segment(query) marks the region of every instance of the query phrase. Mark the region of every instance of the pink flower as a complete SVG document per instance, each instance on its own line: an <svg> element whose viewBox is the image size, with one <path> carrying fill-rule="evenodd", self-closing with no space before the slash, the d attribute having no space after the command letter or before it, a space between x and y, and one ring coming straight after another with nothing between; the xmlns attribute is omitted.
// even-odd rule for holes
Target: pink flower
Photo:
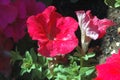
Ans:
<svg viewBox="0 0 120 80"><path fill-rule="evenodd" d="M95 16L92 16L90 12L90 11L89 9L86 13L83 11L76 11L76 14L78 18L80 28L83 33L84 34L92 39L97 40L95 39L102 38L106 33L106 29L109 27L114 25L113 21L112 21L108 19L99 19Z"/></svg>
<svg viewBox="0 0 120 80"><path fill-rule="evenodd" d="M71 17L64 17L60 14L55 11L57 9L53 6L49 6L49 7L45 9L42 13L38 14L39 15L29 17L27 21L28 27L28 32L32 38L34 40L38 40L38 46L39 44L38 52L44 56L49 57L53 57L57 55L67 54L73 50L78 44L78 40L77 37L76 37L74 32L76 31L78 27L78 23Z"/></svg>
<svg viewBox="0 0 120 80"><path fill-rule="evenodd" d="M119 52L116 54L114 54L107 58L106 63L102 64L96 66L97 72L97 78L96 76L95 80L120 80L120 49Z"/></svg>

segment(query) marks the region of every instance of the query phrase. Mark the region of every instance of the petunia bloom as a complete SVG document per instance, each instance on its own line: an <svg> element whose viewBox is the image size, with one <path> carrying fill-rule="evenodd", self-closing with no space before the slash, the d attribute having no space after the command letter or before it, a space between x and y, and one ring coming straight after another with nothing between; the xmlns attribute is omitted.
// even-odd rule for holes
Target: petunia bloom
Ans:
<svg viewBox="0 0 120 80"><path fill-rule="evenodd" d="M13 42L17 42L25 36L26 24L26 20L28 17L29 16L35 14L39 13L37 12L41 12L45 9L45 5L41 2L36 2L36 0L13 0L15 1L9 0L0 0L1 1L0 6L0 26L4 31L4 35L5 33L6 37L11 38L15 41Z"/></svg>
<svg viewBox="0 0 120 80"><path fill-rule="evenodd" d="M79 25L81 32L81 46L83 51L81 52L86 53L87 52L89 44L93 38L93 40L95 40L103 37L106 33L106 29L111 26L114 25L114 22L108 19L99 19L95 16L91 16L93 15L89 12L91 11L89 9L85 14L85 11L81 11L83 10L79 11L76 11L76 13L78 20Z"/></svg>
<svg viewBox="0 0 120 80"><path fill-rule="evenodd" d="M56 8L53 6L49 6L49 7L45 9L42 13L38 14L39 15L29 17L27 21L28 28L28 32L30 36L31 36L33 40L38 40L38 44L39 48L38 47L38 52L44 56L49 57L54 57L54 56L67 54L73 50L78 44L78 40L75 34L76 29L77 31L78 25L78 24L76 20L71 17L64 17L60 14L57 11L56 13Z"/></svg>
<svg viewBox="0 0 120 80"><path fill-rule="evenodd" d="M106 63L102 64L96 66L97 72L97 77L93 80L120 80L120 49L119 52L116 54L114 54L107 58Z"/></svg>
<svg viewBox="0 0 120 80"><path fill-rule="evenodd" d="M99 19L95 16L92 16L91 12L89 9L85 14L85 11L76 11L76 14L78 18L80 28L83 33L81 33L86 35L84 36L90 37L90 38L95 40L99 38L102 38L106 33L106 29L109 27L114 25L114 22L110 20L105 18L106 19Z"/></svg>
<svg viewBox="0 0 120 80"><path fill-rule="evenodd" d="M14 6L10 4L10 0L3 0L5 1L1 0L0 1L0 27L4 29L5 29L8 24L13 23L17 16L17 10Z"/></svg>

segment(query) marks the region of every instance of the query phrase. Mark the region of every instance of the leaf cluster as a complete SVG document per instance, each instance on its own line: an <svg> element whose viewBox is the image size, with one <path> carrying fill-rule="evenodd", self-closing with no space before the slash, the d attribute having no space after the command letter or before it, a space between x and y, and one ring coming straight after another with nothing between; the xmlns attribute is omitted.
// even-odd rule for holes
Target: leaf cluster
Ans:
<svg viewBox="0 0 120 80"><path fill-rule="evenodd" d="M69 65L56 64L52 70L49 70L49 72L47 76L49 80L92 80L92 78L93 78L95 74L94 75L95 69L95 67L91 65L86 65L82 66L80 61L83 61L85 63L89 59L95 56L95 54L86 54L85 56L81 56L81 58L77 55L79 54L74 54L76 55L71 55L70 57L70 54L68 58L70 63L67 64Z"/></svg>
<svg viewBox="0 0 120 80"><path fill-rule="evenodd" d="M33 80L90 80L94 77L95 67L94 68L93 64L88 64L90 59L94 57L96 55L92 53L91 53L84 55L85 56L78 54L80 53L76 53L73 55L69 54L67 58L68 62L65 64L64 62L59 63L59 62L64 60L58 59L60 61L55 61L54 58L48 58L44 57L39 54L37 54L34 50L34 49L29 50L31 51L26 51L24 56L21 56L19 52L16 50L17 51L12 51L11 54L11 58L12 56L11 62L13 63L19 60L21 64L20 65L20 75L23 76L27 74L31 75L26 79Z"/></svg>
<svg viewBox="0 0 120 80"><path fill-rule="evenodd" d="M106 4L107 5L112 8L120 8L120 0L104 0L104 1Z"/></svg>
<svg viewBox="0 0 120 80"><path fill-rule="evenodd" d="M27 74L32 75L27 79L34 80L35 79L44 80L46 77L48 66L48 61L52 59L48 58L46 58L36 53L33 49L33 47L30 51L26 51L25 54L25 56L21 56L19 52L20 51L15 50L17 51L12 51L11 54L11 61L13 65L16 61L21 61L19 62L20 64L20 69L21 67L20 72L20 76L23 76Z"/></svg>

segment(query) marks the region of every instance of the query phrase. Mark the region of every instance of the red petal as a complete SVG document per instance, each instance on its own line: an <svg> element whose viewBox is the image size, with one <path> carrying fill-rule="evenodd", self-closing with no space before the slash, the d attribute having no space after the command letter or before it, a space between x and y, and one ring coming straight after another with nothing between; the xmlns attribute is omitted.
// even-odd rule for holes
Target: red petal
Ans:
<svg viewBox="0 0 120 80"><path fill-rule="evenodd" d="M44 56L49 57L53 57L58 55L62 55L63 54L64 55L70 53L78 44L78 40L74 34L73 33L71 39L65 40L61 40L49 41L44 44L43 44L39 42L38 45L40 46L38 50L40 54L42 54Z"/></svg>
<svg viewBox="0 0 120 80"><path fill-rule="evenodd" d="M100 33L99 34L99 38L101 38L106 34L106 30L111 26L115 25L115 23L111 20L105 19L101 19L100 21L99 19L98 25L98 29Z"/></svg>

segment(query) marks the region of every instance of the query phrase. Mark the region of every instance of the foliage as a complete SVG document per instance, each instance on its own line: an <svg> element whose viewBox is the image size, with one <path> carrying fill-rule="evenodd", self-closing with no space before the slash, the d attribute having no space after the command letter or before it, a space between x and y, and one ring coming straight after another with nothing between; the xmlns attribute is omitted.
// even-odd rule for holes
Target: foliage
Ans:
<svg viewBox="0 0 120 80"><path fill-rule="evenodd" d="M40 55L41 54L36 54L36 53L33 48L29 51L26 51L25 54L25 56L21 56L18 51L12 51L11 55L12 59L12 61L13 63L18 60L22 61L21 62L20 67L21 65L21 73L20 71L21 76L25 75L26 74L30 74L31 76L30 80L31 79L36 79L43 80L47 78L49 80L87 80L88 78L91 79L93 78L93 75L95 75L93 72L95 71L95 67L92 65L81 65L81 63L88 64L85 62L89 60L89 59L94 57L96 55L94 54L89 54L91 53L84 55L86 56L81 56L80 54L70 55L68 55L68 62L64 63L65 64L57 62L57 60L55 60L52 58L46 58ZM14 55L16 53L16 55L15 56L19 56L18 57L14 57ZM92 76L90 76L91 74ZM83 62L80 62L81 61Z"/></svg>
<svg viewBox="0 0 120 80"><path fill-rule="evenodd" d="M27 51L26 50L25 55L24 57L19 55L18 53L20 53L18 51L14 52L12 51L11 55L12 59L12 63L13 62L20 60L21 62L20 67L21 65L21 73L20 71L21 76L22 76L27 73L27 74L31 74L31 78L29 79L35 79L33 78L37 79L36 78L40 79L40 80L45 78L46 77L45 73L46 75L46 70L43 69L48 67L47 66L47 65L49 58L48 59L44 57L43 57L40 55L35 53L34 49L33 48L29 51ZM14 55L13 53L17 53L16 54L15 56L19 56L18 57L14 57Z"/></svg>
<svg viewBox="0 0 120 80"><path fill-rule="evenodd" d="M120 6L120 0L104 0L105 3L110 7L115 8L119 8Z"/></svg>
<svg viewBox="0 0 120 80"><path fill-rule="evenodd" d="M48 79L57 80L89 80L87 79L91 80L95 74L93 72L95 71L95 67L90 64L91 65L89 65L85 62L89 60L89 59L94 57L95 55L96 54L91 54L83 56L82 57L79 53L76 57L76 55L69 55L69 58L68 56L69 63L67 63L67 65L60 64L56 64L53 68L53 69L49 71L52 73L49 73ZM87 65L83 65L83 63L85 64ZM85 58L86 56L87 58L88 59Z"/></svg>

